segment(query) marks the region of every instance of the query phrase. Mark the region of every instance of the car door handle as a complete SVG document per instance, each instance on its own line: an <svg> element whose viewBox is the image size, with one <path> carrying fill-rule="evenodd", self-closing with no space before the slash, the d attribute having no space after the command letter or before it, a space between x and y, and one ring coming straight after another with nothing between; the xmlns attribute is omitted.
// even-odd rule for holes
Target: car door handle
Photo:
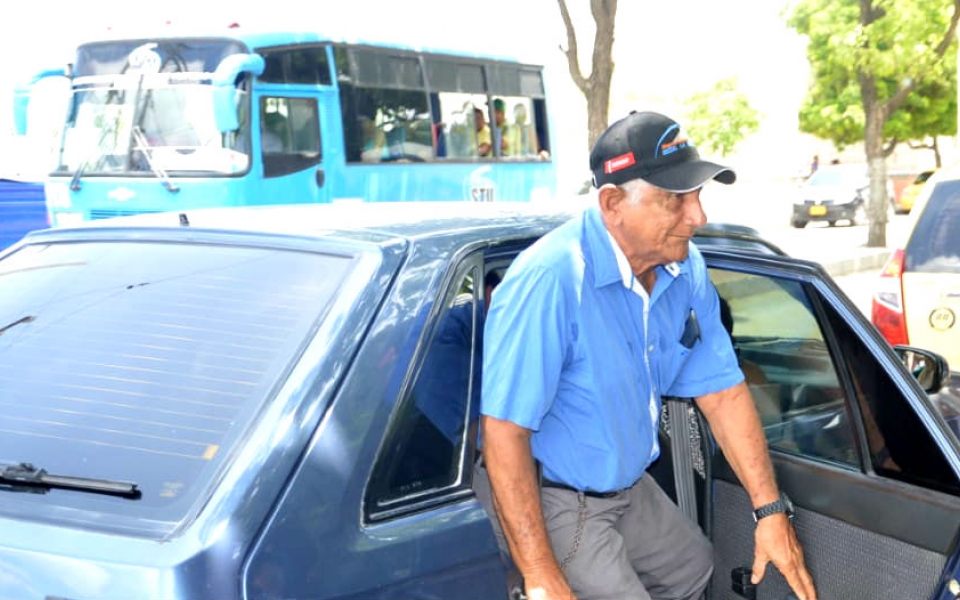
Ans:
<svg viewBox="0 0 960 600"><path fill-rule="evenodd" d="M325 173L323 167L318 167L316 173L316 182L319 187L323 187L325 182Z"/></svg>

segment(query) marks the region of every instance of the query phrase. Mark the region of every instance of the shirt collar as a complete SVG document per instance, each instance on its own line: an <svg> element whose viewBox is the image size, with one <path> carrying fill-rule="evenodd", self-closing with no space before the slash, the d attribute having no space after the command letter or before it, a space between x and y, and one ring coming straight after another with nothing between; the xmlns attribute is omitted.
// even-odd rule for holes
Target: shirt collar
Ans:
<svg viewBox="0 0 960 600"><path fill-rule="evenodd" d="M624 253L608 230L605 230L611 247L615 257L622 282L625 288L632 289L635 281L635 276ZM664 265L660 268L675 279L681 272L681 267L679 263L675 262Z"/></svg>

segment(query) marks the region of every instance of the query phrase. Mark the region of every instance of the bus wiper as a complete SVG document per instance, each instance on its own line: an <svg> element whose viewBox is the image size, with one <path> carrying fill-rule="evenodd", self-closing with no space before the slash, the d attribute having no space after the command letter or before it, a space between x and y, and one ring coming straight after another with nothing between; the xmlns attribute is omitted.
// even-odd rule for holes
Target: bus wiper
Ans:
<svg viewBox="0 0 960 600"><path fill-rule="evenodd" d="M179 187L173 183L164 169L153 162L152 149L143 132L139 125L134 125L132 131L136 144L135 148L140 150L152 172L160 179L169 192L174 193L179 191Z"/></svg>
<svg viewBox="0 0 960 600"><path fill-rule="evenodd" d="M135 483L49 474L45 469L35 467L30 463L9 464L0 470L0 489L7 489L15 491L35 491L39 493L45 493L52 489L65 489L116 496L134 500L140 499L141 492Z"/></svg>
<svg viewBox="0 0 960 600"><path fill-rule="evenodd" d="M88 165L89 161L90 160L84 159L74 173L69 186L70 190L77 191L81 189L80 181L82 176Z"/></svg>

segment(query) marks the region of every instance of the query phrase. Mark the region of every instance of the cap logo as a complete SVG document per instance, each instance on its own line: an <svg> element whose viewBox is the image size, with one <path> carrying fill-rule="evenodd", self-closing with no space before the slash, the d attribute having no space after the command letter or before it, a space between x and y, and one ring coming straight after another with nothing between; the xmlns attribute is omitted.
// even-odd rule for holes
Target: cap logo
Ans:
<svg viewBox="0 0 960 600"><path fill-rule="evenodd" d="M604 162L604 174L610 174L632 166L636 164L635 156L633 152L629 152L609 159Z"/></svg>
<svg viewBox="0 0 960 600"><path fill-rule="evenodd" d="M666 129L658 141L654 156L667 156L681 149L688 147L690 144L687 138L681 134L680 125L674 124Z"/></svg>

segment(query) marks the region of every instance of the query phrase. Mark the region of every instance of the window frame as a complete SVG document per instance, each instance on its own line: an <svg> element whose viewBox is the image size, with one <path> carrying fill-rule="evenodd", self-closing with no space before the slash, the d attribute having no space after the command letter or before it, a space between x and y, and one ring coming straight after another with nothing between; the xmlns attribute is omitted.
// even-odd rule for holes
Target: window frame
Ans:
<svg viewBox="0 0 960 600"><path fill-rule="evenodd" d="M394 519L473 497L472 480L473 457L477 450L476 440L466 438L461 445L457 475L452 484L424 489L396 497L388 497L386 486L376 480L383 461L387 460L387 453L395 436L404 430L401 421L406 413L406 407L415 401L412 393L415 388L423 366L436 338L442 318L448 311L447 300L463 279L472 273L476 284L472 292L474 305L478 311L481 307L484 262L482 251L474 251L448 271L441 284L417 344L417 352L411 361L404 382L399 391L368 475L363 495L363 518L366 523L371 524ZM470 415L472 396L479 402L479 394L473 394L473 390L481 384L471 362L471 371L469 377L469 388L465 414ZM475 309L473 319L473 337L480 335L478 314ZM470 430L469 422L464 434Z"/></svg>
<svg viewBox="0 0 960 600"><path fill-rule="evenodd" d="M960 449L960 442L952 433L943 418L936 415L920 385L901 366L900 360L886 341L843 293L820 266L785 257L770 257L746 251L720 250L705 247L701 249L709 269L720 269L768 277L775 277L798 281L806 290L845 395L845 406L852 423L860 460L856 468L859 473L886 481L932 492L943 492L909 480L895 479L875 472L852 373L855 366L842 352L839 335L852 335L875 360L879 368L889 375L899 399L906 404L902 408L911 411L925 426L930 435L932 443L952 468L956 478L960 479L960 461L954 459ZM833 468L837 463L822 461L805 454L789 453L770 448L777 456ZM824 308L825 303L849 326L849 332L837 332Z"/></svg>
<svg viewBox="0 0 960 600"><path fill-rule="evenodd" d="M323 163L323 143L321 119L318 98L292 93L276 94L272 93L260 95L257 104L260 142L258 150L263 167L264 179L271 179L303 171ZM313 120L317 125L315 155L313 151L302 151L266 152L264 144L264 119L266 106L269 100L285 102L288 106L294 102L302 102L312 111ZM291 136L294 132L288 128ZM290 116L285 116L289 123Z"/></svg>
<svg viewBox="0 0 960 600"><path fill-rule="evenodd" d="M394 159L375 162L365 162L350 150L363 147L362 129L358 123L357 92L364 89L390 89L423 92L434 130L432 158L423 162L433 163L544 162L540 154L520 157L501 155L500 148L494 148L492 155L485 157L451 157L439 154L436 128L443 123L439 108L439 95L443 93L462 93L486 96L485 115L488 125L494 122L493 99L503 96L516 96L528 99L532 108L528 118L537 135L539 146L548 153L551 149L543 67L522 62L470 57L441 53L406 50L360 44L332 44L334 76L338 84L342 133L347 165L366 165L401 164L406 161ZM415 59L420 86L398 81L383 81L382 77L370 78L368 73L360 73L358 56L362 53L407 61ZM482 75L482 90L476 90L474 86L458 85L456 90L431 83L430 74L445 65L478 67Z"/></svg>

